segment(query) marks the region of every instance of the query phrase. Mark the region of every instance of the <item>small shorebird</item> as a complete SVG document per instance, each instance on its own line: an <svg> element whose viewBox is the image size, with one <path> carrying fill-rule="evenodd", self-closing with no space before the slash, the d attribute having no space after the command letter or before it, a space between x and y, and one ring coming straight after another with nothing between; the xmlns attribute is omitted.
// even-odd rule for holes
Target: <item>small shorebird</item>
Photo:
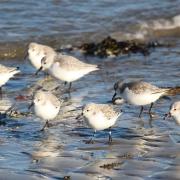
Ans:
<svg viewBox="0 0 180 180"><path fill-rule="evenodd" d="M170 110L168 114L164 115L167 117L171 117L172 116L176 122L176 123L180 125L180 101L176 101L178 102L174 102L170 107Z"/></svg>
<svg viewBox="0 0 180 180"><path fill-rule="evenodd" d="M82 114L77 117L76 119L78 119L82 116L84 116L87 123L90 127L94 129L94 131L93 138L89 139L91 140L87 142L89 143L93 143L93 139L95 136L96 131L101 130L108 129L109 127L109 142L112 142L111 129L112 126L114 125L118 118L121 114L121 112L119 113L114 110L111 105L103 104L99 104L92 103L85 105L85 106L82 111Z"/></svg>
<svg viewBox="0 0 180 180"><path fill-rule="evenodd" d="M5 83L6 84L7 81L16 74L20 72L19 67L8 67L0 64L0 93L2 97L2 87Z"/></svg>
<svg viewBox="0 0 180 180"><path fill-rule="evenodd" d="M141 108L139 116L140 118L143 111L143 106L146 105L151 104L149 109L149 113L150 117L152 117L151 110L154 102L158 100L160 97L168 95L175 95L179 93L180 93L180 87L168 88L160 88L149 83L142 81L134 81L126 83L122 81L119 81L114 84L115 95L114 93L113 97L112 99L113 101L116 96L118 92L120 95L127 103L138 106L141 106Z"/></svg>
<svg viewBox="0 0 180 180"><path fill-rule="evenodd" d="M72 56L59 53L54 53L48 52L45 57L41 60L41 66L37 72L36 73L37 75L39 71L47 69L48 73L57 79L64 81L66 85L67 82L70 83L68 91L70 92L71 86L73 81L75 81L79 79L85 75L93 71L99 70L98 66L96 65L85 63Z"/></svg>
<svg viewBox="0 0 180 180"><path fill-rule="evenodd" d="M27 56L33 66L37 69L39 69L41 66L41 61L44 56L45 58L45 55L49 53L54 54L52 53L56 54L55 50L52 48L48 46L33 42L31 42L28 47L27 53L25 57L26 60Z"/></svg>
<svg viewBox="0 0 180 180"><path fill-rule="evenodd" d="M61 101L54 95L51 92L43 90L39 90L34 94L33 99L33 101L29 107L29 110L33 105L34 107L34 111L36 115L37 116L41 118L41 119L46 121L46 122L42 129L40 130L43 131L47 125L48 127L49 125L49 120L52 120L58 115L62 101Z"/></svg>

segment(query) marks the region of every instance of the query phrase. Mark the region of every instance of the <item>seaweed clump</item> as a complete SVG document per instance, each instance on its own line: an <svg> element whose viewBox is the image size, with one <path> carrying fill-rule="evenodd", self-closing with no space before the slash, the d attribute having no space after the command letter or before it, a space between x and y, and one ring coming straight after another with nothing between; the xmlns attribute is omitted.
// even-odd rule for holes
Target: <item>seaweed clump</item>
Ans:
<svg viewBox="0 0 180 180"><path fill-rule="evenodd" d="M99 166L100 168L109 169L109 170L114 168L123 164L123 162L112 162L114 163L110 163Z"/></svg>
<svg viewBox="0 0 180 180"><path fill-rule="evenodd" d="M103 58L112 55L116 56L124 54L139 53L140 53L145 56L149 55L150 53L150 49L153 48L157 47L162 46L161 44L156 41L147 43L145 42L141 42L133 40L122 41L118 41L109 36L102 41L98 43L91 42L93 43L86 43L82 44L79 48L82 50L85 55L97 56Z"/></svg>
<svg viewBox="0 0 180 180"><path fill-rule="evenodd" d="M69 176L65 176L64 175L63 180L70 180L72 178Z"/></svg>

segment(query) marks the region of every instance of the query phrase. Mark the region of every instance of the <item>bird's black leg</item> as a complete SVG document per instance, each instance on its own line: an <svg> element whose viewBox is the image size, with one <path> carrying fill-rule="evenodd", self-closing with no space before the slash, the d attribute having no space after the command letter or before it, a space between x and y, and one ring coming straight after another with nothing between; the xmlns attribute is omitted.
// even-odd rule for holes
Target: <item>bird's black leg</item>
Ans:
<svg viewBox="0 0 180 180"><path fill-rule="evenodd" d="M144 109L143 105L142 107L141 105L140 115L139 113L139 118L140 118Z"/></svg>
<svg viewBox="0 0 180 180"><path fill-rule="evenodd" d="M64 84L65 87L67 85L67 81L65 81Z"/></svg>
<svg viewBox="0 0 180 180"><path fill-rule="evenodd" d="M111 126L109 129L109 143L112 143L112 139L111 130Z"/></svg>
<svg viewBox="0 0 180 180"><path fill-rule="evenodd" d="M68 90L68 93L70 93L72 85L72 82L70 82Z"/></svg>
<svg viewBox="0 0 180 180"><path fill-rule="evenodd" d="M94 143L95 133L96 135L96 130L94 130L93 137L85 143L88 144L93 144Z"/></svg>
<svg viewBox="0 0 180 180"><path fill-rule="evenodd" d="M48 119L45 124L41 130L39 131L45 131L43 130L47 127L45 126L49 127L49 124Z"/></svg>
<svg viewBox="0 0 180 180"><path fill-rule="evenodd" d="M152 112L151 112L153 105L153 103L151 103L148 113L149 113L150 118L152 118Z"/></svg>
<svg viewBox="0 0 180 180"><path fill-rule="evenodd" d="M0 87L0 99L2 99L2 87Z"/></svg>

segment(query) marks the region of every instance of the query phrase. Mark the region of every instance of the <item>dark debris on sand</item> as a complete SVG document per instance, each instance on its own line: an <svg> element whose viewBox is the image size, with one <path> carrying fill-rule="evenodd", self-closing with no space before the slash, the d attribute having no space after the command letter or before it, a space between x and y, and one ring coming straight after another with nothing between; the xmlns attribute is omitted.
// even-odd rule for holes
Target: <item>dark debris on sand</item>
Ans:
<svg viewBox="0 0 180 180"><path fill-rule="evenodd" d="M64 175L63 180L71 180L71 177L69 176L65 176Z"/></svg>
<svg viewBox="0 0 180 180"><path fill-rule="evenodd" d="M99 166L100 168L109 169L109 170L114 168L123 164L123 162L112 162L114 163L110 163Z"/></svg>
<svg viewBox="0 0 180 180"><path fill-rule="evenodd" d="M111 55L117 56L119 55L136 53L140 53L145 56L147 56L150 54L150 50L155 48L164 46L166 45L160 44L160 43L156 41L148 42L142 42L133 40L121 41L117 41L109 36L102 41L98 43L91 42L93 43L85 43L78 47L81 51L82 50L85 55L93 56L97 56L101 58L107 57Z"/></svg>

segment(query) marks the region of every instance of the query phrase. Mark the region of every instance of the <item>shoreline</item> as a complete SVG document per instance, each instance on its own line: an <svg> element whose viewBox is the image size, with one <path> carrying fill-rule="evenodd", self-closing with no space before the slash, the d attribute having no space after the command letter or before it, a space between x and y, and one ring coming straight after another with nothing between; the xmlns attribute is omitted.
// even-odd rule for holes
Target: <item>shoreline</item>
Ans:
<svg viewBox="0 0 180 180"><path fill-rule="evenodd" d="M105 35L101 34L103 35L98 37L93 41L91 37L85 39L83 35L82 38L76 37L73 39L68 38L64 39L62 37L54 36L50 37L52 36L41 37L36 39L34 38L21 41L16 41L0 42L0 60L15 60L19 60L24 58L28 44L31 42L36 42L50 46L54 48L55 50L59 51L72 51L81 50L80 46L81 47L88 44L90 45L95 44L101 44L106 38L111 37L117 42L121 42L127 44L131 43L140 44L144 46L148 45L152 43L152 47L154 43L158 43L158 45L157 46L155 45L154 47L164 46L175 46L176 37L154 38L153 40L149 39L141 39L123 40L119 40L118 36ZM129 54L127 53L117 53L113 54L111 54L116 56L118 55L125 54ZM96 56L95 54L91 53L92 54L87 53L85 54Z"/></svg>

